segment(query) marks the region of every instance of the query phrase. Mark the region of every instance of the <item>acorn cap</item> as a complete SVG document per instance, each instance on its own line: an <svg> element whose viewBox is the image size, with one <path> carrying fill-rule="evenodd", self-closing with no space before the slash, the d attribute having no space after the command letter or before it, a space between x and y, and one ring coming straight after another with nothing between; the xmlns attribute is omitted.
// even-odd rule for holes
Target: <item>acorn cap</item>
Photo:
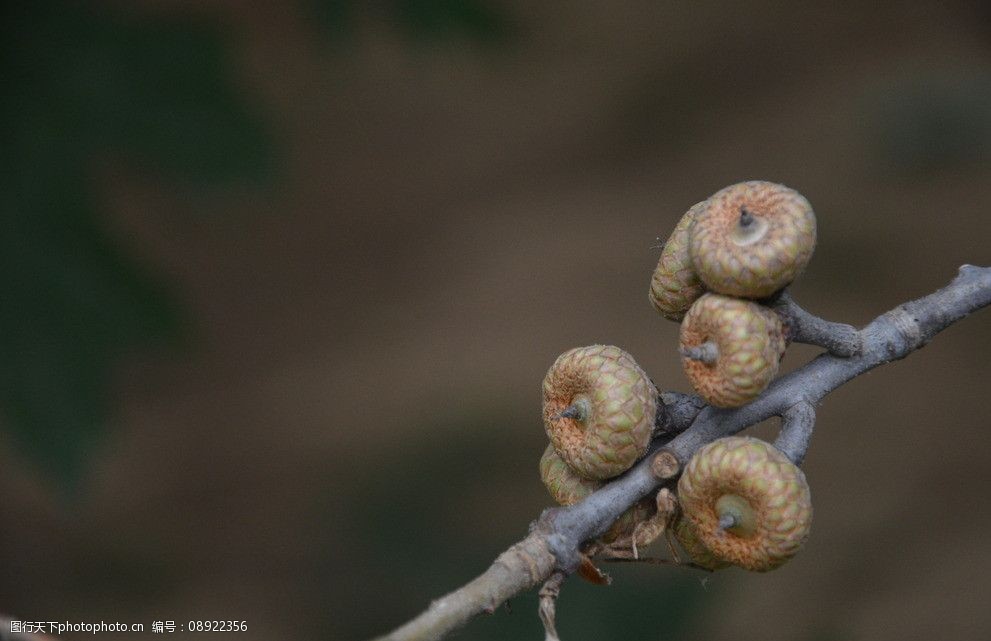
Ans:
<svg viewBox="0 0 991 641"><path fill-rule="evenodd" d="M682 216L664 246L651 279L649 294L649 298L655 309L666 318L677 322L681 321L691 304L705 292L705 288L695 271L689 250L690 240L690 231L697 213L705 208L707 203L703 201L693 206Z"/></svg>
<svg viewBox="0 0 991 641"><path fill-rule="evenodd" d="M731 566L730 563L714 556L711 551L703 545L694 531L690 521L685 518L681 518L675 523L673 531L678 542L694 564L705 569L712 571Z"/></svg>
<svg viewBox="0 0 991 641"><path fill-rule="evenodd" d="M707 402L718 407L736 407L746 404L758 396L776 375L781 358L785 350L785 332L779 317L773 311L754 302L708 293L694 303L682 321L679 346L684 370L694 388Z"/></svg>
<svg viewBox="0 0 991 641"><path fill-rule="evenodd" d="M804 474L777 449L768 443L749 437L726 437L702 447L689 462L678 484L678 497L683 513L699 543L717 559L754 571L766 571L777 568L797 553L809 535L812 517L810 492Z"/></svg>
<svg viewBox="0 0 991 641"><path fill-rule="evenodd" d="M816 218L809 202L798 192L782 185L764 181L748 181L726 187L709 198L706 207L698 213L691 231L690 251L696 272L707 288L717 293L748 298L766 298L791 282L804 270L814 251L816 240Z"/></svg>
<svg viewBox="0 0 991 641"><path fill-rule="evenodd" d="M540 461L540 475L552 498L561 505L567 506L572 505L585 498L604 485L601 481L589 480L580 476L559 457L552 446L548 445ZM617 519L614 523L599 539L607 543L632 535L637 524L651 518L657 509L649 498L637 502Z"/></svg>
<svg viewBox="0 0 991 641"><path fill-rule="evenodd" d="M585 478L600 480L613 477L628 469L645 453L651 439L656 413L657 389L629 354L614 346L594 345L572 349L558 357L543 380L543 416L546 431L555 450L568 465Z"/></svg>

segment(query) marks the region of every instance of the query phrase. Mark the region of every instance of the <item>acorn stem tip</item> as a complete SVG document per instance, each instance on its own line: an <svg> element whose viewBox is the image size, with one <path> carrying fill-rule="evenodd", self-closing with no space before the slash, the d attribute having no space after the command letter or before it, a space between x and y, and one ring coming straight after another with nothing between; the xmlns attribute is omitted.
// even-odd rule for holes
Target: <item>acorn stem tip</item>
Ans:
<svg viewBox="0 0 991 641"><path fill-rule="evenodd" d="M713 365L719 360L719 350L717 344L711 341L707 341L699 345L691 347L681 347L679 351L683 357L693 360L702 362L707 365Z"/></svg>
<svg viewBox="0 0 991 641"><path fill-rule="evenodd" d="M750 211L745 207L740 207L740 216L739 223L740 227L745 228L749 227L754 221L754 217Z"/></svg>
<svg viewBox="0 0 991 641"><path fill-rule="evenodd" d="M555 419L569 418L570 419L578 419L582 418L583 412L581 407L579 404L575 403L553 417Z"/></svg>

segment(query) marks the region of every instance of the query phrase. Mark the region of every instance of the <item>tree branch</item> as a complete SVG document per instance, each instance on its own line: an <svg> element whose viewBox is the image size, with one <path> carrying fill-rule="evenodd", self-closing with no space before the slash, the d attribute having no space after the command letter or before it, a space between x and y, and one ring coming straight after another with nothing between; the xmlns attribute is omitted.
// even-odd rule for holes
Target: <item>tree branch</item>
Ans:
<svg viewBox="0 0 991 641"><path fill-rule="evenodd" d="M630 470L574 506L547 509L531 527L530 535L499 556L487 571L463 587L432 603L428 609L410 622L379 639L393 641L439 639L481 612L491 612L506 600L545 581L555 570L569 575L579 567L581 545L603 533L629 507L664 483L672 482L697 449L716 439L729 436L773 416L783 416L783 428L777 442L793 460L802 460L814 422L814 407L832 390L874 367L902 358L929 342L935 335L953 323L991 303L991 269L964 265L952 283L932 294L904 304L878 317L859 332L846 325L828 322L808 314L784 294L775 305L779 312L792 318L793 339L822 346L834 353L820 355L804 366L774 381L759 398L740 408L722 409L704 405L698 397L666 391L659 396L665 409L658 412L654 436L660 437L648 455Z"/></svg>
<svg viewBox="0 0 991 641"><path fill-rule="evenodd" d="M776 448L783 452L795 465L800 465L808 449L813 431L815 420L815 409L808 401L800 401L782 414L782 425L779 435L774 444Z"/></svg>
<svg viewBox="0 0 991 641"><path fill-rule="evenodd" d="M856 355L861 350L861 338L859 333L853 326L825 320L808 312L794 301L789 292L784 291L772 305L775 310L782 318L787 326L790 340L795 342L823 347L835 356L848 357Z"/></svg>
<svg viewBox="0 0 991 641"><path fill-rule="evenodd" d="M565 573L555 570L540 589L539 594L539 605L538 612L545 629L545 641L560 641L556 630L555 613L555 603L560 591L561 586L566 577Z"/></svg>
<svg viewBox="0 0 991 641"><path fill-rule="evenodd" d="M665 442L689 428L699 413L708 405L700 396L671 391L658 394L657 413L653 435L653 439L666 439Z"/></svg>

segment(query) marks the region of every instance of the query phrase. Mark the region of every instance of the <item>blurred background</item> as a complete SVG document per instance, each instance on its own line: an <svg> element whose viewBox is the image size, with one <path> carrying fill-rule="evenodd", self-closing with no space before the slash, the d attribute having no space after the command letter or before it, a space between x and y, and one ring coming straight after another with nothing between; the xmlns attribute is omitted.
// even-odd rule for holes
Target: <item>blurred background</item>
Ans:
<svg viewBox="0 0 991 641"><path fill-rule="evenodd" d="M782 182L807 195L820 218L819 251L793 292L812 312L860 326L891 306L947 284L961 263L991 264L991 11L981 2L716 2L536 3L490 0L378 0L60 2L5 2L0 10L0 523L0 612L21 620L120 621L235 619L249 622L239 639L359 639L387 631L484 569L550 503L536 469L546 442L540 419L539 382L556 355L574 346L609 342L630 351L663 389L689 389L675 354L677 326L660 318L646 300L657 245L687 208L727 184L754 177ZM977 639L991 635L991 510L984 494L991 483L991 311L952 326L926 349L844 386L825 401L806 466L817 511L812 539L795 561L767 576L731 570L709 576L673 568L614 565L609 589L568 580L558 605L559 631L567 639ZM461 631L459 639L541 639L534 593ZM816 350L796 346L786 356L786 370L803 364Z"/></svg>

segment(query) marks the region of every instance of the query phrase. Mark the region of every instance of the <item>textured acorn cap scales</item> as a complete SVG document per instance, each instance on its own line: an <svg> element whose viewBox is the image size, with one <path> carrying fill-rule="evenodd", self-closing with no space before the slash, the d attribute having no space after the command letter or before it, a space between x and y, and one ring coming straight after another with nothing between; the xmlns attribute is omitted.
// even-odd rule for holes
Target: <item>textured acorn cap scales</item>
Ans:
<svg viewBox="0 0 991 641"><path fill-rule="evenodd" d="M783 324L774 312L754 302L708 293L699 298L688 311L681 325L680 346L684 371L695 389L707 402L718 407L738 407L751 401L764 390L776 374L786 345Z"/></svg>
<svg viewBox="0 0 991 641"><path fill-rule="evenodd" d="M730 563L716 557L701 543L690 522L685 518L680 518L675 524L673 530L677 541L695 565L708 570L713 571L731 566Z"/></svg>
<svg viewBox="0 0 991 641"><path fill-rule="evenodd" d="M690 250L696 273L708 289L718 293L747 298L765 298L791 282L805 269L814 251L816 239L816 218L809 202L798 192L782 185L764 181L749 181L726 187L709 198L706 207L696 215L691 231Z"/></svg>
<svg viewBox="0 0 991 641"><path fill-rule="evenodd" d="M558 503L565 506L574 504L603 486L603 482L584 478L570 468L549 443L540 461L540 475L552 498Z"/></svg>
<svg viewBox="0 0 991 641"><path fill-rule="evenodd" d="M568 466L557 454L552 445L548 445L540 461L540 471L541 477L552 498L561 505L567 506L575 504L603 486L603 482L583 478ZM643 499L624 512L600 538L606 544L631 535L638 524L652 517L656 509L651 499Z"/></svg>
<svg viewBox="0 0 991 641"><path fill-rule="evenodd" d="M707 203L703 201L695 205L686 212L677 224L664 246L651 279L649 298L655 309L666 318L677 322L681 321L691 304L705 292L705 288L695 271L689 250L691 228L698 212L704 209Z"/></svg>
<svg viewBox="0 0 991 641"><path fill-rule="evenodd" d="M543 382L543 416L546 431L555 450L566 463L583 477L599 480L615 476L626 470L645 453L651 438L656 414L657 390L647 376L628 353L614 346L594 345L570 350L561 355L550 368Z"/></svg>
<svg viewBox="0 0 991 641"><path fill-rule="evenodd" d="M726 437L702 447L689 462L678 484L678 497L683 513L700 544L716 558L753 571L767 571L777 568L797 553L809 535L812 517L810 492L804 474L778 450L768 443L749 437Z"/></svg>

